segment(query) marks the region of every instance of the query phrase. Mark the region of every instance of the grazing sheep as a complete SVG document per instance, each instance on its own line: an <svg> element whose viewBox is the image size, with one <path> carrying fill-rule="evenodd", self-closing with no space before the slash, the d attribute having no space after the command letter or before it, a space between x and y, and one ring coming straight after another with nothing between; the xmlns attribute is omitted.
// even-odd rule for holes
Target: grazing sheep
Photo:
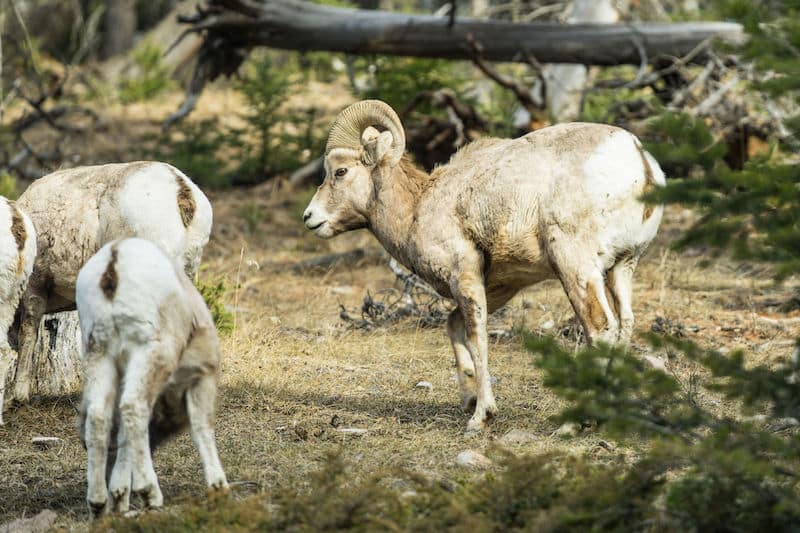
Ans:
<svg viewBox="0 0 800 533"><path fill-rule="evenodd" d="M43 314L74 309L75 280L80 268L104 244L118 238L135 236L149 239L160 245L170 256L185 265L187 273L194 273L198 268L203 248L208 241L212 222L212 208L206 197L192 181L171 165L157 162L137 162L82 167L58 171L35 181L19 199L18 204L31 217L38 234L38 254L28 287L22 299L19 338L19 358L13 392L14 399L25 401L30 397L33 353L40 321Z"/></svg>
<svg viewBox="0 0 800 533"><path fill-rule="evenodd" d="M17 307L32 271L36 254L36 234L30 218L12 202L0 196L0 425L3 425L3 411L7 373L11 364L16 357L8 341L9 329L12 325Z"/></svg>
<svg viewBox="0 0 800 533"><path fill-rule="evenodd" d="M326 177L303 215L306 226L322 238L361 228L369 228L390 254L433 286L443 296L452 298L458 306L447 321L447 332L453 343L464 410L476 407L466 431L477 433L497 410L488 372L487 315L502 306L522 288L547 279L559 279L590 341L627 342L633 330L632 281L637 262L657 232L663 208L644 204L637 198L665 182L660 167L630 132L608 125L573 123L545 128L516 139L481 139L467 146L428 175L404 157L405 135L397 114L382 101L360 101L341 112L331 128L325 154Z"/></svg>
<svg viewBox="0 0 800 533"><path fill-rule="evenodd" d="M202 461L208 486L213 490L227 490L227 481L218 456L213 429L214 412L220 361L219 342L212 318L201 296L185 273L153 243L143 239L134 238L115 241L105 245L81 269L77 279L76 298L83 342L84 386L79 425L82 440L87 450L88 505L93 513L128 510L131 492L140 493L148 506L157 507L164 503L152 462L151 447L184 427L188 422ZM106 488L106 469L113 428L117 436L116 459Z"/></svg>

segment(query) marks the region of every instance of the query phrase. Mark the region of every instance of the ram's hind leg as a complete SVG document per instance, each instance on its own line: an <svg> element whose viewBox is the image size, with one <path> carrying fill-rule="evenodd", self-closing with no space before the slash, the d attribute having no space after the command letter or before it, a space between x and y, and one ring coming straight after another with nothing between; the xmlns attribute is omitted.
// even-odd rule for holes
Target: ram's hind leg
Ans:
<svg viewBox="0 0 800 533"><path fill-rule="evenodd" d="M208 487L212 491L220 491L224 492L228 490L227 480L218 455L213 427L217 385L215 376L211 374L205 374L186 393L186 405L190 421L192 438L198 450L203 466Z"/></svg>
<svg viewBox="0 0 800 533"><path fill-rule="evenodd" d="M81 436L87 452L87 503L93 516L97 516L107 510L108 491L106 485L107 458L113 421L113 410L115 405L118 376L113 360L102 353L90 351L85 358L85 381L81 411Z"/></svg>
<svg viewBox="0 0 800 533"><path fill-rule="evenodd" d="M638 256L621 258L606 274L606 285L613 298L620 326L618 338L618 342L625 344L629 342L633 332L634 318L632 307L633 278L638 262Z"/></svg>
<svg viewBox="0 0 800 533"><path fill-rule="evenodd" d="M16 358L16 354L9 344L8 337L8 333L14 318L14 306L8 306L9 302L5 302L5 307L0 310L0 426L3 426L3 412L5 404L5 393L8 371Z"/></svg>
<svg viewBox="0 0 800 533"><path fill-rule="evenodd" d="M163 346L153 344L131 351L123 382L119 403L120 423L120 434L117 463L112 474L110 487L116 509L121 512L128 511L130 494L137 493L141 495L148 507L160 507L163 503L163 498L153 466L149 440L148 428L153 406L158 394L164 387L169 377L171 368L165 363L175 357L164 356Z"/></svg>
<svg viewBox="0 0 800 533"><path fill-rule="evenodd" d="M599 340L609 343L617 342L619 324L606 293L605 276L596 251L575 239L567 237L563 233L558 236L554 236L548 244L548 249L551 265L562 284L575 312L583 326L588 345Z"/></svg>

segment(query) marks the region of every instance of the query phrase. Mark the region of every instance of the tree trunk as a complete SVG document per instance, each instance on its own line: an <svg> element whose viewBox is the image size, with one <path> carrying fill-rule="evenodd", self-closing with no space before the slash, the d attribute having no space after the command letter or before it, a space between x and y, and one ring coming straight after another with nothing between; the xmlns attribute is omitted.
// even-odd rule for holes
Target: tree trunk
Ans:
<svg viewBox="0 0 800 533"><path fill-rule="evenodd" d="M105 59L115 55L125 53L133 47L137 23L136 0L107 0L103 38L102 54Z"/></svg>
<svg viewBox="0 0 800 533"><path fill-rule="evenodd" d="M546 66L543 72L546 87L545 91L549 113L557 122L575 120L580 114L583 92L588 79L588 67L584 65L566 64L551 64ZM612 24L618 22L620 18L619 14L610 0L574 0L571 11L566 20L568 24L594 23L605 24Z"/></svg>
<svg viewBox="0 0 800 533"><path fill-rule="evenodd" d="M80 389L82 380L81 336L77 311L45 315L40 324L38 336L34 351L31 376L31 395L58 395L73 392ZM9 371L9 385L14 383L14 377ZM13 388L9 386L5 389L9 392Z"/></svg>

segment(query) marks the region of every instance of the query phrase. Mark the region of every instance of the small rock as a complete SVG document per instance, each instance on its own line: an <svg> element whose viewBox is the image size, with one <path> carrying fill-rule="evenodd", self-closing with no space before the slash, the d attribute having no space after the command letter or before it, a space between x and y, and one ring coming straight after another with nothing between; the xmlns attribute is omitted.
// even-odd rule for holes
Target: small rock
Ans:
<svg viewBox="0 0 800 533"><path fill-rule="evenodd" d="M644 355L644 361L653 369L660 370L666 373L667 369L664 360L656 356L648 355Z"/></svg>
<svg viewBox="0 0 800 533"><path fill-rule="evenodd" d="M500 442L506 444L523 444L537 440L537 436L533 432L517 429L512 429L499 439Z"/></svg>
<svg viewBox="0 0 800 533"><path fill-rule="evenodd" d="M405 500L414 498L418 496L418 492L414 490L411 489L403 491L400 495L400 499Z"/></svg>
<svg viewBox="0 0 800 533"><path fill-rule="evenodd" d="M487 332L489 338L496 341L505 340L511 339L513 336L513 332L509 329L492 329Z"/></svg>
<svg viewBox="0 0 800 533"><path fill-rule="evenodd" d="M490 467L492 463L485 455L473 450L467 450L458 454L456 458L456 463L460 466L473 469L485 469Z"/></svg>
<svg viewBox="0 0 800 533"><path fill-rule="evenodd" d="M46 509L32 517L26 518L20 518L4 524L0 524L0 533L15 533L19 532L34 533L43 533L51 529L57 518L57 513L51 510Z"/></svg>
<svg viewBox="0 0 800 533"><path fill-rule="evenodd" d="M617 447L613 444L603 440L601 440L597 442L598 447L602 448L608 451L614 451Z"/></svg>
<svg viewBox="0 0 800 533"><path fill-rule="evenodd" d="M797 427L800 423L796 418L790 417L776 419L769 427L770 431L775 432L783 431L792 428Z"/></svg>
<svg viewBox="0 0 800 533"><path fill-rule="evenodd" d="M579 432L581 428L579 424L572 422L566 422L559 427L552 435L561 438L570 438L576 436Z"/></svg>
<svg viewBox="0 0 800 533"><path fill-rule="evenodd" d="M429 391L433 389L433 385L431 382L427 381L420 381L414 386L417 388L425 389Z"/></svg>
<svg viewBox="0 0 800 533"><path fill-rule="evenodd" d="M343 434L350 435L363 435L369 432L367 429L359 428L336 428L335 431Z"/></svg>
<svg viewBox="0 0 800 533"><path fill-rule="evenodd" d="M440 488L450 493L455 493L458 488L458 484L454 481L450 479L446 478L441 478L438 483Z"/></svg>
<svg viewBox="0 0 800 533"><path fill-rule="evenodd" d="M34 446L40 449L48 449L62 442L62 439L55 437L39 436L41 437L34 437L30 440Z"/></svg>
<svg viewBox="0 0 800 533"><path fill-rule="evenodd" d="M539 328L542 330L548 330L552 329L555 325L554 321L551 319L540 324Z"/></svg>
<svg viewBox="0 0 800 533"><path fill-rule="evenodd" d="M494 376L490 376L490 383L491 385L495 385L499 383L501 379Z"/></svg>
<svg viewBox="0 0 800 533"><path fill-rule="evenodd" d="M349 286L338 286L330 288L330 292L334 294L343 295L348 295L353 293L353 287Z"/></svg>

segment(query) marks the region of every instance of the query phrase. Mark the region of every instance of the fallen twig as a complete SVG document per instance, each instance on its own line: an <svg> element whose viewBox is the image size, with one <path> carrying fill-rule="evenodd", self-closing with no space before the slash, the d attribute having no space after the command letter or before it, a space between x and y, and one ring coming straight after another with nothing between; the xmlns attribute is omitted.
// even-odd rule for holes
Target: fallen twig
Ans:
<svg viewBox="0 0 800 533"><path fill-rule="evenodd" d="M717 106L724 96L739 83L740 80L738 76L734 76L732 79L720 87L707 98L692 110L689 112L695 116L703 116L709 113L713 108Z"/></svg>

